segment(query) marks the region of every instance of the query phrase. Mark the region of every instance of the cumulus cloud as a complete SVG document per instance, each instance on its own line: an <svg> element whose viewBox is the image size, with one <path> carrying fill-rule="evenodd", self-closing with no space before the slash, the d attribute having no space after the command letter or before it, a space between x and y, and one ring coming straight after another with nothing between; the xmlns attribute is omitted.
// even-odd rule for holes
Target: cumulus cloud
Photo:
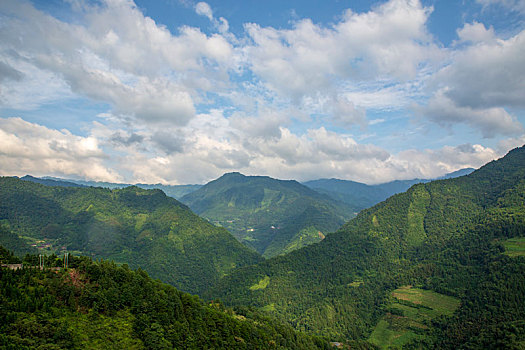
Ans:
<svg viewBox="0 0 525 350"><path fill-rule="evenodd" d="M235 37L229 30L227 19L216 17L208 3L198 2L194 11L209 20L214 34L206 34L198 28L182 26L172 31L143 14L132 1L71 2L75 21L66 22L23 1L0 0L2 23L0 30L0 101L3 107L20 110L37 109L55 102L94 101L102 105L87 137L15 119L0 119L0 171L12 174L69 174L110 181L180 183L203 183L230 171L306 180L324 177L335 177L375 183L401 178L434 177L467 166L479 166L523 141L523 128L518 113L524 107L525 73L521 58L525 56L525 32L503 39L491 28L475 21L458 30L458 40L448 48L441 47L427 30L427 23L433 8L423 6L419 0L388 0L364 13L346 11L331 25L315 23L309 19L298 19L287 29L264 27L255 23L246 23L244 36ZM344 134L333 130L386 129L397 122L387 112L393 110L401 116L411 104L421 120L451 127L459 123L480 131L484 137L500 137L497 149L471 144L423 150L392 151L376 145L361 143L363 135ZM500 0L513 9L518 2Z"/></svg>
<svg viewBox="0 0 525 350"><path fill-rule="evenodd" d="M108 168L104 163L107 157L100 147L96 138L90 136L84 137L74 135L67 131L53 130L40 125L27 122L19 118L0 119L0 169L4 175L22 175L26 174L41 175L74 175L96 180L107 181L117 181L121 178L115 171Z"/></svg>
<svg viewBox="0 0 525 350"><path fill-rule="evenodd" d="M459 169L468 168L477 168L505 154L503 154L494 149L477 144L462 144L457 146L445 146L439 149L433 150L408 150L400 152L396 158L395 163L405 168L414 174L418 174L417 178L434 178L439 176Z"/></svg>
<svg viewBox="0 0 525 350"><path fill-rule="evenodd" d="M110 141L118 146L118 145L129 146L135 144L140 143L144 140L144 136L134 133L129 134L131 135L123 135L123 134L119 132L115 132L109 139Z"/></svg>
<svg viewBox="0 0 525 350"><path fill-rule="evenodd" d="M499 135L512 136L521 135L524 131L524 127L515 114L508 112L522 109L525 105L525 67L522 63L522 57L525 57L525 31L506 39L497 37L492 27L487 29L483 23L474 22L471 24L467 23L457 31L459 40L454 43L456 49L452 53L448 64L434 74L428 79L427 90L431 95L426 105L415 107L416 114L451 129L456 124L464 124L480 131L485 138L492 138Z"/></svg>
<svg viewBox="0 0 525 350"><path fill-rule="evenodd" d="M343 98L338 98L335 103L333 103L332 119L335 124L344 128L348 129L352 126L357 124L363 128L367 125L366 114L365 110L362 108L357 108L353 103L353 102Z"/></svg>
<svg viewBox="0 0 525 350"><path fill-rule="evenodd" d="M151 141L161 150L165 152L166 154L179 153L184 151L184 136L179 133L175 132L171 132L162 130L158 130L151 137Z"/></svg>
<svg viewBox="0 0 525 350"><path fill-rule="evenodd" d="M208 18L221 33L226 33L229 29L229 24L227 20L225 18L221 17L217 19L213 16L213 12L209 5L205 2L200 2L195 5L195 10L198 15L204 16Z"/></svg>
<svg viewBox="0 0 525 350"><path fill-rule="evenodd" d="M493 34L481 28L479 24L467 25L459 32L463 39L474 40L474 44L458 50L452 57L452 62L437 73L433 78L433 85L442 88L446 88L446 96L455 102L458 106L476 108L490 108L503 106L521 108L525 107L525 66L522 59L525 55L525 31L507 39L485 40Z"/></svg>
<svg viewBox="0 0 525 350"><path fill-rule="evenodd" d="M273 138L279 138L281 134L280 126L287 122L287 118L276 111L268 111L261 112L259 116L248 116L238 113L230 117L228 121L232 128L239 131L248 138L256 137L254 138L262 138L266 139Z"/></svg>
<svg viewBox="0 0 525 350"><path fill-rule="evenodd" d="M387 77L397 80L413 79L417 74L418 66L426 64L436 57L440 57L441 53L426 30L425 24L432 9L423 7L419 1L407 0L392 0L366 13L354 13L348 10L342 20L329 28L314 24L309 18L297 22L293 29L279 30L272 28L263 28L256 24L247 24L245 28L254 44L246 48L252 69L256 73L273 89L297 99L305 95L311 95L332 85L340 79L375 80L379 77Z"/></svg>
<svg viewBox="0 0 525 350"><path fill-rule="evenodd" d="M8 0L0 3L0 10L5 16L5 24L0 29L1 40L0 58L20 61L20 57L24 57L25 69L20 71L26 77L31 77L31 71L42 71L62 78L75 94L111 104L114 113L149 121L164 121L181 125L187 123L195 114L194 100L199 98L200 90L207 86L217 88L224 85L219 70L230 69L232 47L226 39L219 35L207 36L195 28L182 27L178 35L174 35L165 27L144 16L131 1L106 1L99 5L85 5L78 8L81 20L76 24L63 22L34 8L30 4ZM218 78L220 83L196 84L199 88L191 88L191 74L182 74L186 71L199 72L210 79ZM51 85L44 90L50 95L55 96Z"/></svg>
<svg viewBox="0 0 525 350"><path fill-rule="evenodd" d="M471 23L473 24L466 23L464 27L457 30L458 36L461 42L470 42L474 43L483 42L487 42L491 41L495 39L495 35L493 27L487 29L484 24L476 22Z"/></svg>
<svg viewBox="0 0 525 350"><path fill-rule="evenodd" d="M504 109L499 107L485 108L474 108L467 106L458 106L448 95L445 91L439 91L428 103L425 107L417 106L415 109L416 113L425 117L436 123L446 127L450 127L459 123L463 123L480 130L484 138L492 138L498 135L517 135L523 133L524 129L521 123Z"/></svg>
<svg viewBox="0 0 525 350"><path fill-rule="evenodd" d="M201 15L206 17L210 20L214 19L213 18L213 13L209 5L205 2L200 2L195 5L195 10L198 15Z"/></svg>
<svg viewBox="0 0 525 350"><path fill-rule="evenodd" d="M95 124L91 136L85 137L74 135L66 131L54 130L16 118L0 119L0 172L5 175L23 175L27 173L38 175L80 176L103 181L114 181L179 184L184 183L204 183L230 171L239 171L252 175L263 174L285 179L307 180L326 177L334 177L370 183L380 183L396 179L433 178L464 167L478 167L502 155L512 146L525 142L523 137L508 140L496 150L476 144L465 144L454 147L448 146L432 150L408 150L393 154L378 146L359 143L349 136L328 131L323 127L309 130L301 135L296 135L286 128L281 127L279 136L270 138L253 138L245 135L231 125L225 117L216 112L210 125L215 125L216 133L210 133L187 126L177 131L167 129L165 133L142 131L138 134L119 132L113 134L101 124ZM118 148L126 152L115 152ZM106 164L112 164L111 171Z"/></svg>

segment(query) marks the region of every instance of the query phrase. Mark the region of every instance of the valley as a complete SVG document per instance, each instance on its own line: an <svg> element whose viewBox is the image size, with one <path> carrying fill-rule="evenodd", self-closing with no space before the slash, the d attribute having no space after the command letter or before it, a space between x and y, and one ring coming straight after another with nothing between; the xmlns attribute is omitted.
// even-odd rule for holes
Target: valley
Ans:
<svg viewBox="0 0 525 350"><path fill-rule="evenodd" d="M146 190L136 187L112 190L92 187L53 186L6 177L0 179L1 244L17 252L59 254L65 251L94 258L112 260L119 265L142 269L151 275L184 291L194 292L205 300L219 302L228 310L250 310L252 317L269 317L271 323L291 327L286 332L309 335L321 347L330 343L353 347L457 348L461 343L476 347L493 343L500 327L505 327L504 344L518 347L523 341L524 279L523 240L525 236L525 151L522 147L466 176L420 183L367 209L343 224L346 206L293 181L282 181L264 177L249 177L236 173L226 175L182 197L192 208L214 223L229 228L239 240L259 251L263 256L239 243L229 232L198 217L185 205L157 190ZM118 333L133 344L141 337L125 326L124 322L136 322L128 309L110 315L102 308L97 322L120 327ZM69 313L77 326L86 325L86 319Z"/></svg>
<svg viewBox="0 0 525 350"><path fill-rule="evenodd" d="M474 350L525 349L525 0L331 0L249 1L223 0L0 0L0 350L296 350Z"/></svg>

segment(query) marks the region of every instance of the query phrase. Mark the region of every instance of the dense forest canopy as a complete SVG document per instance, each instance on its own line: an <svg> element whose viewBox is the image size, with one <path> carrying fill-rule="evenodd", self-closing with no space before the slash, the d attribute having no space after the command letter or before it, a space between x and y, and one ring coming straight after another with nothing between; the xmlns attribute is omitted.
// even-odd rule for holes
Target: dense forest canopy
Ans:
<svg viewBox="0 0 525 350"><path fill-rule="evenodd" d="M466 345L476 348L499 341L508 346L523 346L525 339L524 327L525 313L525 262L522 256L511 257L504 254L503 242L512 237L525 236L525 148L512 150L506 157L490 163L467 176L415 185L409 190L362 212L338 231L319 243L256 265L239 269L224 278L205 295L222 298L228 305L251 305L282 319L299 330L326 335L336 339L367 339L384 315L391 312L392 293L396 288L411 285L458 298L461 304L455 313L433 321L417 331L425 336L407 340L407 346L419 342L427 347L457 348Z"/></svg>
<svg viewBox="0 0 525 350"><path fill-rule="evenodd" d="M17 270L0 269L0 347L4 349L96 349L100 348L119 349L324 349L330 348L328 341L296 332L290 327L245 308L227 309L218 302L205 303L195 296L181 292L173 287L152 279L142 270L133 271L127 265L117 266L114 262L104 261L95 262L86 257L69 256L67 269L58 269L54 266L63 266L64 261L60 257L52 256L47 258L48 267L42 270L33 266L39 257L27 255L24 260L25 268ZM12 259L12 253L0 246L0 260Z"/></svg>

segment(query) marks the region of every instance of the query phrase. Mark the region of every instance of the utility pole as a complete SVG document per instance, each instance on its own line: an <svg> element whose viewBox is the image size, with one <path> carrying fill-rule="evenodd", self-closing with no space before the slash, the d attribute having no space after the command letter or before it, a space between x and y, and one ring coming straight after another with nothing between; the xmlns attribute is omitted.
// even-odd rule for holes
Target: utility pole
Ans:
<svg viewBox="0 0 525 350"><path fill-rule="evenodd" d="M67 253L64 253L64 268L67 269L68 267L68 259L69 253L65 252Z"/></svg>
<svg viewBox="0 0 525 350"><path fill-rule="evenodd" d="M44 268L44 261L45 255L41 254L39 254L39 266L42 271Z"/></svg>

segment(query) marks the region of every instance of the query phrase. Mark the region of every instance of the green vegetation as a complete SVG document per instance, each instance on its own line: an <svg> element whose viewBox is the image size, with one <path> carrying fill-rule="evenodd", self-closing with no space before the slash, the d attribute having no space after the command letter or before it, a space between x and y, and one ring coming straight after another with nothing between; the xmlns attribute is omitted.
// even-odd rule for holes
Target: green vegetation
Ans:
<svg viewBox="0 0 525 350"><path fill-rule="evenodd" d="M208 300L221 300L229 309L218 303L204 305L196 298L140 278L138 284L128 284L137 277L118 272L105 275L103 271L128 271L142 277L143 271L134 272L107 262L78 264L76 277L59 272L34 270L2 271L2 276L23 276L18 281L0 284L2 289L0 345L12 343L32 348L49 347L50 339L59 347L92 346L103 343L126 347L180 347L227 348L235 344L249 348L279 347L284 348L310 348L324 344L318 337L358 348L390 347L455 349L524 348L525 341L525 257L510 252L521 245L525 228L525 151L522 147L464 177L419 184L368 209L319 242L264 261L232 238L226 231L197 218L183 205L157 191L146 191L133 187L121 190L58 188L32 184L15 179L0 179L0 219L4 225L3 235L17 234L10 244L17 245L25 239L52 253L64 246L150 269L156 276L199 293ZM296 218L288 235L276 235L275 215L266 216L271 222L245 222L242 235L266 252L272 245L288 246L293 238L305 240L319 230L313 222L332 210L329 206L304 206L289 192L265 185L251 192L228 183L222 192L200 202L201 210L248 210L249 214L278 212L287 202L290 216ZM84 331L67 329L62 320L81 326L92 324L97 327ZM225 179L241 185L252 179L233 173ZM275 226L267 235L260 235L258 224ZM49 265L61 265L58 257L50 256ZM299 191L305 189L295 182L285 182ZM167 309L185 317L180 323ZM179 302L198 309L179 308ZM115 333L103 332L104 327L112 327ZM230 217L232 226L240 218ZM39 317L38 311L51 316Z"/></svg>
<svg viewBox="0 0 525 350"><path fill-rule="evenodd" d="M424 331L428 329L431 325L431 320L444 315L450 317L459 306L459 300L454 297L448 296L431 291L417 288L412 288L412 286L404 286L393 291L392 295L394 299L391 304L387 307L387 314L383 316L369 337L369 342L381 348L400 347L413 341L418 341L424 338Z"/></svg>
<svg viewBox="0 0 525 350"><path fill-rule="evenodd" d="M215 223L228 229L238 240L259 252L265 257L271 257L287 253L313 243L319 242L324 238L325 234L336 230L347 220L353 216L354 210L341 202L337 202L306 187L295 181L283 181L261 176L245 176L238 173L231 173L209 183L198 190L185 196L181 200L197 213Z"/></svg>
<svg viewBox="0 0 525 350"><path fill-rule="evenodd" d="M194 214L184 205L159 190L145 190L135 187L113 190L89 187L53 187L14 178L0 178L0 217L1 243L19 254L38 251L49 254L67 251L98 258L111 259L119 263L127 263L133 268L141 267L154 277L189 292L198 293L209 287L219 278L236 268L263 260L258 254L242 245L224 229L216 227Z"/></svg>
<svg viewBox="0 0 525 350"><path fill-rule="evenodd" d="M291 238L288 244L282 249L281 254L286 254L292 251L299 249L308 245L316 243L325 238L325 235L315 227L312 226L301 229L295 236ZM272 253L272 249L267 249L267 254L272 255L277 255L276 253Z"/></svg>
<svg viewBox="0 0 525 350"><path fill-rule="evenodd" d="M371 208L364 210L355 218L320 242L258 264L235 270L207 292L205 296L221 298L227 305L249 305L287 322L297 330L329 337L331 341L356 342L363 346L366 339L387 338L397 312L420 312L406 326L412 327L399 342L410 348L521 348L525 341L525 260L522 256L510 257L504 254L502 242L515 237L522 237L525 230L525 148L512 150L505 158L490 163L468 176L416 185L404 193L395 195ZM451 314L457 303L449 302L430 310L409 301L392 308L392 292L405 285L416 285L423 298L435 296L434 304L440 304L438 295L448 296L460 301L460 306ZM250 286L258 284L262 276L268 276L271 281L264 289L250 290Z"/></svg>
<svg viewBox="0 0 525 350"><path fill-rule="evenodd" d="M258 283L253 285L248 288L251 290L258 290L265 289L268 285L270 281L270 277L269 276L265 276L265 277L258 282Z"/></svg>
<svg viewBox="0 0 525 350"><path fill-rule="evenodd" d="M0 348L5 349L213 349L329 349L328 341L299 333L273 319L259 315L248 309L239 308L235 310L226 308L218 302L204 303L197 297L179 291L173 287L151 279L143 270L131 271L127 265L119 267L115 263L104 261L93 262L90 258L69 256L69 269L41 269L28 267L39 257L27 255L25 259L26 268L17 271L0 268ZM0 246L0 257L3 261L10 253ZM59 258L54 258L57 266L63 263Z"/></svg>
<svg viewBox="0 0 525 350"><path fill-rule="evenodd" d="M25 240L19 237L16 233L12 232L9 222L6 220L2 220L0 223L0 245L7 247L17 255L22 256L28 253L36 253L37 249L30 245L26 244Z"/></svg>
<svg viewBox="0 0 525 350"><path fill-rule="evenodd" d="M512 257L519 256L525 256L525 237L515 237L504 241L503 243L505 250L505 254Z"/></svg>

